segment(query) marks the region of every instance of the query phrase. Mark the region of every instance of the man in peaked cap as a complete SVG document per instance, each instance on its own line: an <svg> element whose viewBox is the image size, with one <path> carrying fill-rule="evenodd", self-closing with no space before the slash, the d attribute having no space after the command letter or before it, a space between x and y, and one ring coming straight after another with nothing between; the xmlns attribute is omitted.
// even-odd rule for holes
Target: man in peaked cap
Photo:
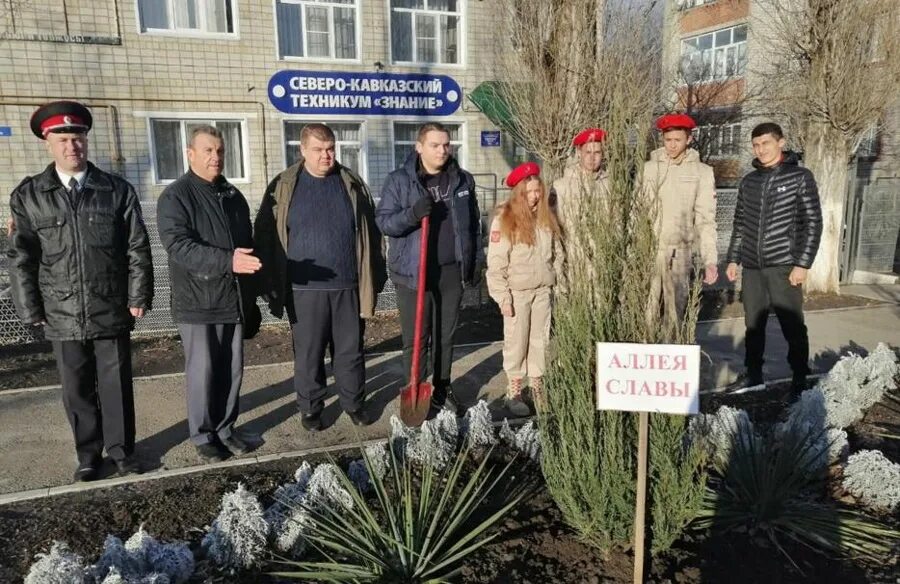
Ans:
<svg viewBox="0 0 900 584"><path fill-rule="evenodd" d="M645 193L657 201L656 233L658 238L658 254L652 277L650 303L647 316L657 314L662 310L664 318L671 324L677 324L684 314L689 293L693 256L697 252L704 267L704 283L713 284L718 279L715 216L716 210L714 174L712 167L701 162L698 152L690 146L692 139L691 132L697 125L687 114L668 114L657 119L656 126L661 133L664 145L651 153L650 160L645 163L642 183Z"/></svg>
<svg viewBox="0 0 900 584"><path fill-rule="evenodd" d="M75 101L57 101L40 107L31 117L31 130L45 142L52 161L42 173L26 178L12 191L10 203L13 219L9 252L12 297L22 323L43 328L46 339L51 340L61 379L64 406L73 432L78 462L74 477L77 482L98 478L104 448L122 475L142 470L133 456L135 431L130 344L130 334L135 318L140 318L151 308L153 289L151 250L137 195L132 185L120 177L102 171L88 161L88 132L93 125L90 110Z"/></svg>

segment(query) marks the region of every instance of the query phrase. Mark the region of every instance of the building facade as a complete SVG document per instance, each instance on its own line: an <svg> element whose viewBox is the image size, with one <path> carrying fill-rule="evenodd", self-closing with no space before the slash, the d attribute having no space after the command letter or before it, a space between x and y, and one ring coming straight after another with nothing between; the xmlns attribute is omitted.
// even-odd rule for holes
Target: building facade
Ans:
<svg viewBox="0 0 900 584"><path fill-rule="evenodd" d="M336 131L338 160L360 172L377 195L384 178L412 150L418 125L436 120L448 125L457 157L475 176L487 197L515 161L515 149L466 96L482 82L492 80L496 40L488 1L474 0L53 0L33 0L0 7L0 160L5 171L0 178L0 191L9 193L23 176L39 173L49 161L42 144L28 130L28 120L37 105L55 99L74 98L91 106L95 120L90 139L90 160L131 180L147 203L156 199L164 187L187 169L185 142L194 124L211 123L224 132L226 145L225 175L256 205L270 179L298 158L299 131L306 122L327 122Z"/></svg>

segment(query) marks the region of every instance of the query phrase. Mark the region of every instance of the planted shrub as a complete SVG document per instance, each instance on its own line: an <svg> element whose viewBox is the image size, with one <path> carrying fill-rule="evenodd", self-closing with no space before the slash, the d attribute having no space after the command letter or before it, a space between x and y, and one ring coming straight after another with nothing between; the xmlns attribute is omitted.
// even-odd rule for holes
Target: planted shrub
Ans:
<svg viewBox="0 0 900 584"><path fill-rule="evenodd" d="M462 428L462 432L467 438L470 444L477 447L487 447L495 445L497 441L492 421L492 417L486 400L479 400L479 402L472 407L468 409L463 419Z"/></svg>
<svg viewBox="0 0 900 584"><path fill-rule="evenodd" d="M700 414L692 417L689 423L689 435L691 442L696 443L710 459L715 458L722 462L727 462L731 455L732 445L736 436L741 435L752 435L753 425L746 411L722 405L714 414ZM743 432L746 428L750 432Z"/></svg>
<svg viewBox="0 0 900 584"><path fill-rule="evenodd" d="M454 456L446 470L441 473L428 463L414 469L410 458L402 458L391 448L389 458L390 468L384 480L373 471L370 461L363 451L372 479L376 502L369 503L352 485L350 478L338 469L338 479L354 500L350 509L306 507L312 518L306 537L324 557L320 561L280 562L293 571L276 572L275 576L305 580L336 582L383 582L387 583L442 582L458 571L461 563L466 557L495 537L487 534L524 495L527 483L509 476L515 460L499 469L489 465L490 453L477 462L475 470L470 473L463 471L471 459L471 448L467 442ZM498 492L502 501L493 501L496 510L486 519L473 527L471 518L489 496Z"/></svg>
<svg viewBox="0 0 900 584"><path fill-rule="evenodd" d="M243 485L239 484L236 490L223 496L221 510L202 542L202 546L208 556L216 565L228 569L245 569L260 564L265 553L269 527L264 518L261 506L255 495L247 491Z"/></svg>
<svg viewBox="0 0 900 584"><path fill-rule="evenodd" d="M513 436L512 442L516 449L520 451L534 462L540 462L541 448L540 434L533 421L529 421L521 427Z"/></svg>
<svg viewBox="0 0 900 584"><path fill-rule="evenodd" d="M865 411L880 400L887 391L895 387L895 379L900 373L900 364L896 355L885 343L879 343L875 350L866 358L853 354L842 357L827 374L819 382L814 390L819 390L823 393L829 425L839 428L845 428L863 417Z"/></svg>
<svg viewBox="0 0 900 584"><path fill-rule="evenodd" d="M893 544L900 539L900 534L861 514L829 504L815 501L812 495L823 486L824 473L820 458L809 454L821 445L822 429L818 432L801 431L792 426L780 434L771 432L760 435L745 425L734 438L731 457L727 460L715 459L714 466L717 476L711 481L713 488L708 490L700 517L694 524L698 527L719 532L739 531L767 536L785 554L779 540L783 538L793 539L825 553L836 553L850 556L857 555L880 558L889 552Z"/></svg>
<svg viewBox="0 0 900 584"><path fill-rule="evenodd" d="M368 491L371 481L364 459L359 459L350 462L347 474L351 481L358 491L363 492Z"/></svg>
<svg viewBox="0 0 900 584"><path fill-rule="evenodd" d="M54 541L48 553L39 553L35 556L37 560L30 568L24 580L25 584L87 584L93 580L82 558L70 550L65 542Z"/></svg>
<svg viewBox="0 0 900 584"><path fill-rule="evenodd" d="M441 410L436 417L423 423L421 429L408 438L406 454L410 459L421 464L429 464L438 469L444 468L452 457L456 449L458 441L458 429L456 416L448 410Z"/></svg>
<svg viewBox="0 0 900 584"><path fill-rule="evenodd" d="M862 450L850 456L844 469L842 486L851 494L866 506L874 509L892 511L900 508L900 464L894 463L887 459L882 452L875 450Z"/></svg>
<svg viewBox="0 0 900 584"><path fill-rule="evenodd" d="M376 444L370 445L365 448L365 452L369 462L369 469L373 474L379 478L384 478L389 465L387 443L381 442Z"/></svg>

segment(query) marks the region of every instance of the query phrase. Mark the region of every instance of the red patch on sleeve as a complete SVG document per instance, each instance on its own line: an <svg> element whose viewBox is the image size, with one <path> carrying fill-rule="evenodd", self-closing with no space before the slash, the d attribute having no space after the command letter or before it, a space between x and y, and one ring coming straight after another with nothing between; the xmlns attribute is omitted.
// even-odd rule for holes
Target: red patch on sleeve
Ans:
<svg viewBox="0 0 900 584"><path fill-rule="evenodd" d="M491 232L490 240L492 243L496 243L500 241L501 237L501 232L497 230Z"/></svg>

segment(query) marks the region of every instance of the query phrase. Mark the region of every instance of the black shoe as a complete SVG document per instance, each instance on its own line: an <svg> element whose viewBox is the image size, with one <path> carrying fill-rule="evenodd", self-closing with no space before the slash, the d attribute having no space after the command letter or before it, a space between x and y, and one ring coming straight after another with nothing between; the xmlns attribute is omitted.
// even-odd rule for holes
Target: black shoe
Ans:
<svg viewBox="0 0 900 584"><path fill-rule="evenodd" d="M732 390L745 389L751 388L764 385L763 377L761 372L755 372L745 371L738 375L735 381L728 385L728 389Z"/></svg>
<svg viewBox="0 0 900 584"><path fill-rule="evenodd" d="M518 398L507 398L505 402L505 407L512 417L525 417L530 416L532 412L530 407L525 402Z"/></svg>
<svg viewBox="0 0 900 584"><path fill-rule="evenodd" d="M451 385L448 385L434 388L432 396L432 404L431 409L435 410L435 416L441 409L445 409L455 414L459 414L462 409L462 405L454 393Z"/></svg>
<svg viewBox="0 0 900 584"><path fill-rule="evenodd" d="M228 438L222 439L222 444L232 453L238 455L244 455L254 450L256 446L244 440L233 433Z"/></svg>
<svg viewBox="0 0 900 584"><path fill-rule="evenodd" d="M353 424L357 426L367 426L371 425L374 421L371 417L367 412L364 407L361 407L355 411L351 412L347 412Z"/></svg>
<svg viewBox="0 0 900 584"><path fill-rule="evenodd" d="M807 379L805 374L797 374L793 375L790 387L791 399L792 401L799 398L802 393L808 388L807 383Z"/></svg>
<svg viewBox="0 0 900 584"><path fill-rule="evenodd" d="M223 462L231 453L225 447L218 443L214 442L200 444L195 446L197 454L202 461L208 463Z"/></svg>
<svg viewBox="0 0 900 584"><path fill-rule="evenodd" d="M100 461L92 461L85 463L80 463L74 473L73 477L76 482L84 482L93 481L97 479L99 475Z"/></svg>
<svg viewBox="0 0 900 584"><path fill-rule="evenodd" d="M143 469L138 460L131 456L127 456L121 459L113 459L119 475L122 476L133 474L143 474Z"/></svg>
<svg viewBox="0 0 900 584"><path fill-rule="evenodd" d="M307 413L301 413L301 423L304 428L309 431L322 431L321 410L313 412Z"/></svg>

